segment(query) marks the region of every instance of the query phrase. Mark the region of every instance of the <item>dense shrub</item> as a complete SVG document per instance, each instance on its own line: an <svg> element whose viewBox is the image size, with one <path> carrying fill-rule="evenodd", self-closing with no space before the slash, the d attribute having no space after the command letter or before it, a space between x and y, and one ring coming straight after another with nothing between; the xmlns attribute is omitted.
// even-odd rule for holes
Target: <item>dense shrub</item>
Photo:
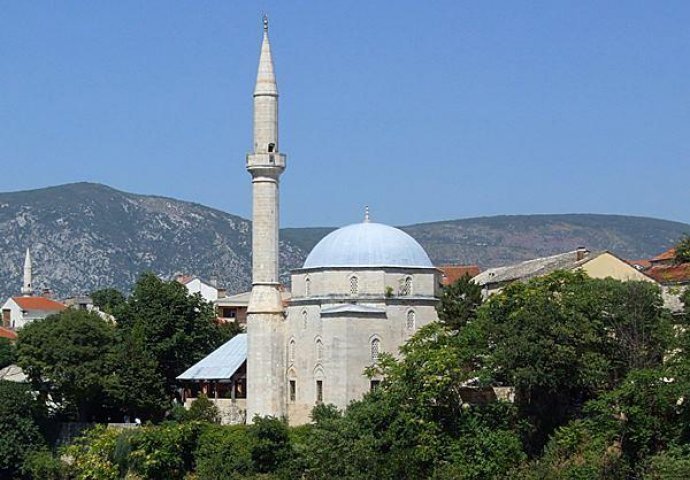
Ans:
<svg viewBox="0 0 690 480"><path fill-rule="evenodd" d="M28 456L43 447L46 442L40 428L44 415L44 409L41 404L35 400L28 385L14 382L0 381L0 478L14 478L21 469Z"/></svg>
<svg viewBox="0 0 690 480"><path fill-rule="evenodd" d="M194 454L197 475L201 478L211 480L219 480L239 478L252 472L254 468L254 463L252 459L252 453L255 447L254 437L249 435L247 426L231 426L207 425L203 430L199 438L198 446Z"/></svg>
<svg viewBox="0 0 690 480"><path fill-rule="evenodd" d="M39 450L34 451L27 456L22 470L25 476L31 479L50 480L61 480L67 477L67 466L61 461L59 457L55 455L47 447Z"/></svg>
<svg viewBox="0 0 690 480"><path fill-rule="evenodd" d="M197 422L179 423L168 422L159 426L146 426L141 428L130 438L131 446L129 469L132 473L139 475L147 479L183 479L187 472L193 471L194 463L194 457L193 453L196 449L197 441L203 425Z"/></svg>

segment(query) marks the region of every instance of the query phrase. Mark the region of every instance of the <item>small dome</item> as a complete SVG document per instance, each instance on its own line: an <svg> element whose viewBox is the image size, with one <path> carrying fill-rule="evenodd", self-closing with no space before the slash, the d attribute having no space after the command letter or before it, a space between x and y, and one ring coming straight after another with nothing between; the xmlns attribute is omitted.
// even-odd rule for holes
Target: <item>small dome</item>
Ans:
<svg viewBox="0 0 690 480"><path fill-rule="evenodd" d="M428 256L419 243L406 233L399 229L382 224L365 222L343 227L330 233L325 237L312 249L305 262L303 268L344 267L405 267L428 268L433 266Z"/></svg>

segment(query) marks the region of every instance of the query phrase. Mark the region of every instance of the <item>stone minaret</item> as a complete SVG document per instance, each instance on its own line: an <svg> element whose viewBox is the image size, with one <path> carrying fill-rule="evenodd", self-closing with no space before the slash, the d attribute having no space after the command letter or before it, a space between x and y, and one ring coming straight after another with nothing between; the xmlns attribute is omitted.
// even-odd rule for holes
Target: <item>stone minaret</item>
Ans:
<svg viewBox="0 0 690 480"><path fill-rule="evenodd" d="M252 273L252 290L248 309L247 330L248 336L247 369L247 417L250 422L255 414L263 415L283 416L285 412L284 308L281 299L278 264L279 244L279 178L285 168L286 159L284 154L279 153L278 128L278 93L268 35L268 18L263 17L263 39L254 94L253 134L254 138L253 153L247 155L247 168L251 175L253 188Z"/></svg>
<svg viewBox="0 0 690 480"><path fill-rule="evenodd" d="M27 248L26 253L24 265L23 281L23 285L21 289L21 294L25 296L29 296L33 294L32 281L32 265L30 253L29 248Z"/></svg>

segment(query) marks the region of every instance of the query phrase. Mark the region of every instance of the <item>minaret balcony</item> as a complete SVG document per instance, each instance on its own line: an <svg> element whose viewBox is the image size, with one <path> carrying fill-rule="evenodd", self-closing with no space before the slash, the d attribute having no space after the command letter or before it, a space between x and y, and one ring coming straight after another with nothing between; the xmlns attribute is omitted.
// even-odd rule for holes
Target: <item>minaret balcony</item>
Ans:
<svg viewBox="0 0 690 480"><path fill-rule="evenodd" d="M266 169L270 170L275 169L281 172L286 168L286 155L276 152L267 152L265 153L257 153L247 154L246 159L246 166L248 170L261 170Z"/></svg>

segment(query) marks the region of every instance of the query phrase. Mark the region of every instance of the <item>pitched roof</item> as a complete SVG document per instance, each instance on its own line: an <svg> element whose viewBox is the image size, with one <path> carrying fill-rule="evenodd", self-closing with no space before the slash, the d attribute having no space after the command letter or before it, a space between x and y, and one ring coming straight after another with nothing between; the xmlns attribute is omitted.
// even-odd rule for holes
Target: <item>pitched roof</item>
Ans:
<svg viewBox="0 0 690 480"><path fill-rule="evenodd" d="M671 248L656 256L651 259L651 262L657 262L670 260L674 260L676 255L676 250L675 248Z"/></svg>
<svg viewBox="0 0 690 480"><path fill-rule="evenodd" d="M647 259L641 259L637 260L625 260L626 262L627 263L637 268L642 270L650 268L652 265L651 261Z"/></svg>
<svg viewBox="0 0 690 480"><path fill-rule="evenodd" d="M8 329L4 327L0 327L0 337L3 338L7 338L11 340L15 340L17 339L17 335L15 331Z"/></svg>
<svg viewBox="0 0 690 480"><path fill-rule="evenodd" d="M442 282L443 285L450 285L466 275L474 277L480 274L480 268L476 265L445 265L437 267L443 273Z"/></svg>
<svg viewBox="0 0 690 480"><path fill-rule="evenodd" d="M565 269L567 270L576 268L604 253L604 252L591 253L587 251L577 250L567 252L551 256L529 260L517 264L489 269L474 277L474 282L481 285L496 284L518 280L523 280L549 274L554 271Z"/></svg>
<svg viewBox="0 0 690 480"><path fill-rule="evenodd" d="M690 282L690 263L682 263L684 264L672 265L662 265L654 266L644 272L661 284L680 283L686 283Z"/></svg>
<svg viewBox="0 0 690 480"><path fill-rule="evenodd" d="M29 311L61 311L67 308L64 304L44 297L28 297L13 297L12 298L22 310Z"/></svg>
<svg viewBox="0 0 690 480"><path fill-rule="evenodd" d="M247 356L247 334L239 334L215 350L177 377L178 380L217 380L230 379L232 376L246 360Z"/></svg>

